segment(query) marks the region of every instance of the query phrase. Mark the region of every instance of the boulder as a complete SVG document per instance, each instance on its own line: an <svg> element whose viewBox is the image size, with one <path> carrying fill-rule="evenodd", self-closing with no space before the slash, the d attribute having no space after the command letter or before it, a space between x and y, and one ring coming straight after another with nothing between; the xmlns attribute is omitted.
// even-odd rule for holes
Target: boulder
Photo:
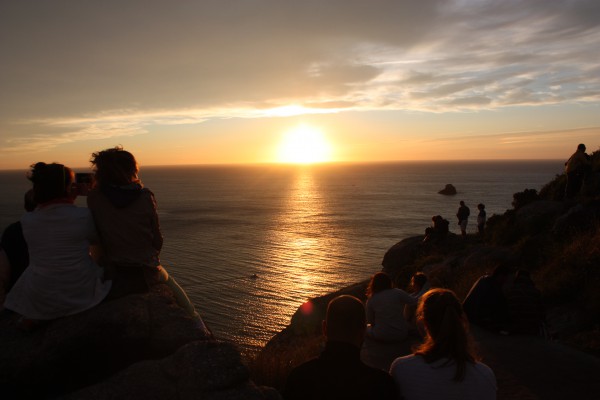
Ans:
<svg viewBox="0 0 600 400"><path fill-rule="evenodd" d="M195 341L184 346L172 355L160 360L148 360L137 363L104 381L60 398L66 400L111 399L159 399L164 400L216 398L221 399L280 399L279 393L275 389L255 386L249 379L250 375L248 368L242 363L239 351L232 344L216 341Z"/></svg>
<svg viewBox="0 0 600 400"><path fill-rule="evenodd" d="M85 312L51 321L30 331L21 331L17 325L18 315L5 310L0 319L0 394L7 399L34 398L38 399L55 398L107 398L145 399L154 398L180 398L181 386L190 385L194 387L205 385L204 394L209 390L231 391L238 394L224 395L218 398L262 398L244 395L252 385L245 374L243 385L240 378L225 377L214 386L209 380L215 378L191 373L183 364L209 363L212 371L231 369L231 374L244 369L237 350L218 343L199 315L192 317L177 305L172 293L166 285L156 285L149 293L132 295L103 303ZM213 359L203 360L196 357L211 357L216 354L222 355ZM180 368L180 375L173 377L173 370ZM185 382L190 379L200 379L200 382ZM171 366L168 374L165 365ZM172 366L182 360L179 366Z"/></svg>
<svg viewBox="0 0 600 400"><path fill-rule="evenodd" d="M445 188L437 192L440 194L445 195L456 195L457 193L457 191L455 187L451 184L446 184Z"/></svg>

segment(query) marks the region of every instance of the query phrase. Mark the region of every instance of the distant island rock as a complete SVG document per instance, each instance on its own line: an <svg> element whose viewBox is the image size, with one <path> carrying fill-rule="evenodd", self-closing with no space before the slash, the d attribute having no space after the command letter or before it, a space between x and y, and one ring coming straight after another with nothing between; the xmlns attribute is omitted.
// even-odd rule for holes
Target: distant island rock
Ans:
<svg viewBox="0 0 600 400"><path fill-rule="evenodd" d="M455 187L451 184L446 184L445 188L437 192L440 194L445 195L456 195L457 193L457 191Z"/></svg>

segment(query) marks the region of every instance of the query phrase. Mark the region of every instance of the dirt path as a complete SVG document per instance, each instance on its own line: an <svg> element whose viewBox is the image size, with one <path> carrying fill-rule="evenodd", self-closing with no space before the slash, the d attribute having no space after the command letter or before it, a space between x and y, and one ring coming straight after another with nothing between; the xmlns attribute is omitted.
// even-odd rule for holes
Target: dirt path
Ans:
<svg viewBox="0 0 600 400"><path fill-rule="evenodd" d="M554 342L547 341L540 337L522 336L513 335L509 336L504 336L483 330L472 326L472 332L477 342L484 362L494 370L498 383L498 400L563 399L585 399L596 400L600 399L600 359Z"/></svg>

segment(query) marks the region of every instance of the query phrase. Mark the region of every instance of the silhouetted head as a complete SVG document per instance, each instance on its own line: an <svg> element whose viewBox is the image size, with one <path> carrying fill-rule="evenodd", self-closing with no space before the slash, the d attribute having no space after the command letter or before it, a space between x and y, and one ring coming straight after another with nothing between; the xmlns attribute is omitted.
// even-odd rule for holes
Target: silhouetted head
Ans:
<svg viewBox="0 0 600 400"><path fill-rule="evenodd" d="M40 204L46 203L56 199L67 198L71 195L71 187L74 181L74 172L69 168L61 164L55 163L47 164L42 161L32 165L27 178L33 183L33 202Z"/></svg>
<svg viewBox="0 0 600 400"><path fill-rule="evenodd" d="M514 282L518 282L525 283L525 282L529 283L533 283L532 279L531 278L530 272L525 270L517 270L515 274L515 277Z"/></svg>
<svg viewBox="0 0 600 400"><path fill-rule="evenodd" d="M323 324L323 331L328 341L339 341L352 344L359 347L364 339L366 324L366 318L364 306L360 300L355 297L347 295L343 295L335 298L329 302L327 309L326 318Z"/></svg>
<svg viewBox="0 0 600 400"><path fill-rule="evenodd" d="M367 292L366 293L369 298L373 295L384 290L391 289L392 287L392 281L389 275L384 272L377 272L372 278L367 288Z"/></svg>
<svg viewBox="0 0 600 400"><path fill-rule="evenodd" d="M480 202L477 206L478 209L481 210L485 209L485 205L481 203Z"/></svg>
<svg viewBox="0 0 600 400"><path fill-rule="evenodd" d="M464 201L460 201L459 205L460 204L462 206L466 205L465 204L465 202Z"/></svg>
<svg viewBox="0 0 600 400"><path fill-rule="evenodd" d="M506 264L501 264L497 266L496 266L491 275L494 279L503 280L507 278L511 273L511 268Z"/></svg>
<svg viewBox="0 0 600 400"><path fill-rule="evenodd" d="M585 144L579 144L577 148L578 151L582 151L584 152L586 151L586 147Z"/></svg>
<svg viewBox="0 0 600 400"><path fill-rule="evenodd" d="M126 151L120 146L93 153L90 161L95 172L95 181L98 186L109 185L122 186L134 183L139 183L140 181L137 175L139 171L136 159L130 152Z"/></svg>
<svg viewBox="0 0 600 400"><path fill-rule="evenodd" d="M417 272L412 276L410 284L411 288L416 292L420 291L424 286L427 282L427 277L424 273L420 272Z"/></svg>

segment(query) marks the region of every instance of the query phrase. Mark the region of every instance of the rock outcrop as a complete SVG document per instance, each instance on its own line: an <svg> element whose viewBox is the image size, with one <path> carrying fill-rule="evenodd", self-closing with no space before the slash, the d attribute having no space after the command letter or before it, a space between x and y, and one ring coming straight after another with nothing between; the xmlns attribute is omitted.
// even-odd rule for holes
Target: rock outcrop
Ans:
<svg viewBox="0 0 600 400"><path fill-rule="evenodd" d="M440 194L445 195L456 195L457 193L457 191L455 187L451 184L446 184L444 189L443 189L437 192Z"/></svg>
<svg viewBox="0 0 600 400"><path fill-rule="evenodd" d="M157 285L150 293L128 296L101 304L85 312L53 321L27 332L19 330L16 323L18 316L5 311L0 320L0 397L4 399L55 398L82 399L185 399L217 397L221 399L254 399L277 398L278 394L273 390L257 388L250 380L247 367L242 363L240 353L232 345L216 340L199 316L191 317L177 305L167 285Z"/></svg>

